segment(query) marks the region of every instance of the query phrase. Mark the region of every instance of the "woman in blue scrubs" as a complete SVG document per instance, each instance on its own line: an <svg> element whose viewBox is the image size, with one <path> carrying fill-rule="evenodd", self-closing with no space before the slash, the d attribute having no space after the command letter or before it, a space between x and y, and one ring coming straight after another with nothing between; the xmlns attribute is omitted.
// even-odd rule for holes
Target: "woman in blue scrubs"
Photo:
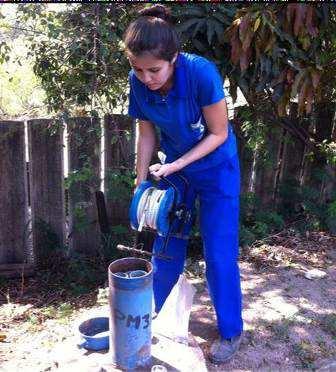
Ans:
<svg viewBox="0 0 336 372"><path fill-rule="evenodd" d="M142 11L137 19L129 25L124 37L126 52L132 69L129 76L130 87L129 106L129 114L138 121L137 161L136 166L137 177L136 186L146 179L149 172L157 178L164 176L174 177L174 173L179 172L188 180L191 189L187 202L190 208L197 197L200 202L200 225L203 242L207 281L210 295L215 309L220 337L210 348L210 358L213 362L220 363L230 360L239 347L243 328L242 316L240 279L238 263L239 198L240 186L239 164L235 136L229 123L222 79L213 63L200 56L180 52L178 37L169 22L169 13L166 7L158 4ZM169 241L166 253L175 259L168 261L157 257L153 258L154 270L154 292L156 311L160 310L165 300L183 270L186 255L187 239L172 237ZM160 148L166 157L164 164L149 165L157 143L156 127L160 134ZM153 249L157 252L162 245L162 238L157 236Z"/></svg>

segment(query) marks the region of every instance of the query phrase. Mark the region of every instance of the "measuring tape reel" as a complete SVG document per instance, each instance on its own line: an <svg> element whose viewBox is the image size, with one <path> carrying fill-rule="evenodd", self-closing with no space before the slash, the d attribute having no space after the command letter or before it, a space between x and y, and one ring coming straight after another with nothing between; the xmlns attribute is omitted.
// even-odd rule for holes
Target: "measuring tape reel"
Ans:
<svg viewBox="0 0 336 372"><path fill-rule="evenodd" d="M129 212L131 227L135 230L141 231L144 229L149 229L154 230L161 236L166 237L170 232L171 224L175 214L175 208L181 199L178 191L175 187L170 186L166 189L160 189L152 181L143 181L137 188L131 203Z"/></svg>
<svg viewBox="0 0 336 372"><path fill-rule="evenodd" d="M163 259L172 259L172 257L166 254L168 242L172 236L184 239L188 238L184 232L187 225L192 222L192 215L191 210L187 208L186 202L189 196L189 184L186 178L180 174L174 174L175 182L182 183L184 187L180 188L169 178L161 177L161 182L165 182L168 186L167 188L160 187L155 183L151 181L143 181L137 188L133 196L130 207L129 212L131 227L139 232L145 229L156 233L163 238L162 247L155 252L147 251L143 249L143 243L135 244L132 248L118 243L117 249L133 253L159 257Z"/></svg>

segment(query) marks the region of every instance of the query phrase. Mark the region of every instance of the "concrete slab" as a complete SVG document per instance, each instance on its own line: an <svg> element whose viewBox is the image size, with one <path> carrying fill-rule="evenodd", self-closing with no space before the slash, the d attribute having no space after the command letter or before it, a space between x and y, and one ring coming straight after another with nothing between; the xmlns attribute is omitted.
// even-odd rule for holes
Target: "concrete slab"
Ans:
<svg viewBox="0 0 336 372"><path fill-rule="evenodd" d="M188 345L176 342L162 335L154 334L152 341L152 358L151 365L146 368L138 369L136 371L149 371L153 365L162 365L166 367L168 371L195 372L207 372L205 359L202 351L193 335L189 333L189 341ZM115 367L111 362L111 358L108 351L96 352L91 352L84 349L78 349L76 345L79 339L75 336L66 339L62 342L57 344L50 353L46 357L48 365L55 367L61 372L79 371L84 372L108 372L121 371L121 369ZM106 315L107 308L86 312L83 319L93 316L98 316ZM79 320L75 322L78 324Z"/></svg>

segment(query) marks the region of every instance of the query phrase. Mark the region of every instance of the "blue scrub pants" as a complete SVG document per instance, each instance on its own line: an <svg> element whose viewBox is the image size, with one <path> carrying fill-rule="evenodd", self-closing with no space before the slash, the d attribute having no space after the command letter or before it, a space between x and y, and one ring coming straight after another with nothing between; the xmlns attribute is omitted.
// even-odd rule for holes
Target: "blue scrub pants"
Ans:
<svg viewBox="0 0 336 372"><path fill-rule="evenodd" d="M189 181L189 191L185 199L189 208L193 209L195 199L199 197L200 207L200 225L203 242L203 249L206 266L206 277L210 295L216 313L219 332L222 338L231 338L241 333L243 328L242 313L242 299L240 283L239 267L237 262L239 253L238 239L239 223L239 163L238 156L236 155L219 165L205 170L189 172L185 171L180 173ZM175 237L170 237L167 247L166 254L174 258L170 261L154 256L152 261L154 266L154 295L156 310L158 312L183 271L186 256L187 240ZM155 240L153 250L158 253L163 248L163 237L157 236ZM168 177L180 188L182 187L176 176L172 175ZM190 233L191 223L184 232L186 234Z"/></svg>

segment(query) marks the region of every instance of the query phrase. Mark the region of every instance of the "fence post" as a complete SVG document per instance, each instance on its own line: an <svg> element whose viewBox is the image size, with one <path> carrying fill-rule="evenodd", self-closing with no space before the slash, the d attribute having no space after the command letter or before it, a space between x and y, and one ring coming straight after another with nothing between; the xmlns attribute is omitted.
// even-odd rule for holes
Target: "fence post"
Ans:
<svg viewBox="0 0 336 372"><path fill-rule="evenodd" d="M27 121L28 131L28 139L30 163L29 173L30 177L30 191L34 249L34 257L37 263L39 263L50 255L55 249L64 247L65 243L65 214L64 191L63 139L63 129L61 125L52 120L40 119Z"/></svg>
<svg viewBox="0 0 336 372"><path fill-rule="evenodd" d="M101 152L100 139L100 122L98 118L78 117L68 119L67 123L68 127L69 174L68 176L69 190L69 232L70 252L83 253L93 255L96 253L100 243L100 237L95 196L95 191L100 190L100 156Z"/></svg>
<svg viewBox="0 0 336 372"><path fill-rule="evenodd" d="M26 260L27 251L28 223L27 198L26 189L27 184L26 179L25 147L24 136L24 123L17 121L0 121L0 221L0 264L22 263Z"/></svg>
<svg viewBox="0 0 336 372"><path fill-rule="evenodd" d="M106 115L104 120L105 136L105 184L104 191L107 201L107 213L111 225L120 225L129 226L128 211L131 195L118 195L121 190L114 190L113 185L113 181L114 173L119 172L122 174L126 171L132 171L134 168L135 144L135 126L131 118L123 115Z"/></svg>

